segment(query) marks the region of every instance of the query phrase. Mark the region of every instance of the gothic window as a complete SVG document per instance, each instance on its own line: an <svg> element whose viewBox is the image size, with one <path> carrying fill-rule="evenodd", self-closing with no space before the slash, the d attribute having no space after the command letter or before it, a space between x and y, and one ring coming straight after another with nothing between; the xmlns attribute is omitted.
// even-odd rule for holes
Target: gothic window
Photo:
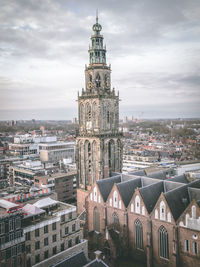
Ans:
<svg viewBox="0 0 200 267"><path fill-rule="evenodd" d="M99 74L99 72L96 76L95 83L96 81L96 86L97 88L101 87L101 78Z"/></svg>
<svg viewBox="0 0 200 267"><path fill-rule="evenodd" d="M164 201L161 201L160 206L160 220L166 220L166 207Z"/></svg>
<svg viewBox="0 0 200 267"><path fill-rule="evenodd" d="M114 170L115 155L114 154L114 141L112 140L110 140L108 144L108 159L109 167L111 171Z"/></svg>
<svg viewBox="0 0 200 267"><path fill-rule="evenodd" d="M83 104L80 104L80 109L79 113L80 111L79 119L80 117L80 122L78 123L83 124L83 111L84 109Z"/></svg>
<svg viewBox="0 0 200 267"><path fill-rule="evenodd" d="M118 208L118 198L117 191L114 191L113 194L113 206L114 208Z"/></svg>
<svg viewBox="0 0 200 267"><path fill-rule="evenodd" d="M86 121L91 121L91 107L89 103L87 103L86 108Z"/></svg>
<svg viewBox="0 0 200 267"><path fill-rule="evenodd" d="M107 111L107 123L110 123L110 113L111 112Z"/></svg>
<svg viewBox="0 0 200 267"><path fill-rule="evenodd" d="M95 207L93 213L93 223L94 231L100 232L100 217L99 212L97 208L98 207Z"/></svg>
<svg viewBox="0 0 200 267"><path fill-rule="evenodd" d="M92 75L90 73L89 77L89 81L92 82Z"/></svg>
<svg viewBox="0 0 200 267"><path fill-rule="evenodd" d="M135 200L135 212L139 214L140 214L140 199L138 195L136 195Z"/></svg>
<svg viewBox="0 0 200 267"><path fill-rule="evenodd" d="M119 209L123 208L121 206L121 200L119 200Z"/></svg>
<svg viewBox="0 0 200 267"><path fill-rule="evenodd" d="M97 158L97 146L95 140L92 144L92 172L93 184L96 180L96 168L97 162L96 164Z"/></svg>
<svg viewBox="0 0 200 267"><path fill-rule="evenodd" d="M135 241L135 247L141 249L143 249L143 229L142 224L139 219L136 219L135 223L134 224Z"/></svg>
<svg viewBox="0 0 200 267"><path fill-rule="evenodd" d="M93 123L94 127L97 127L98 123L97 118L97 105L95 101L92 106L93 119Z"/></svg>
<svg viewBox="0 0 200 267"><path fill-rule="evenodd" d="M168 260L169 256L169 250L168 237L168 233L165 227L163 226L162 225L159 229L159 253L160 257L167 258Z"/></svg>
<svg viewBox="0 0 200 267"><path fill-rule="evenodd" d="M117 167L119 171L120 169L121 155L121 143L119 139L117 142L117 159L116 163L117 161Z"/></svg>

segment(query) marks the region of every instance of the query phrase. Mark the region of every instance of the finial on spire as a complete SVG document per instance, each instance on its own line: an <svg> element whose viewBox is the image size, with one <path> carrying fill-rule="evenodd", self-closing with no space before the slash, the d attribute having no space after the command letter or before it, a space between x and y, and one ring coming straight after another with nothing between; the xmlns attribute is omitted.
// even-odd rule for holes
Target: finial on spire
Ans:
<svg viewBox="0 0 200 267"><path fill-rule="evenodd" d="M98 23L98 9L96 9L96 23Z"/></svg>

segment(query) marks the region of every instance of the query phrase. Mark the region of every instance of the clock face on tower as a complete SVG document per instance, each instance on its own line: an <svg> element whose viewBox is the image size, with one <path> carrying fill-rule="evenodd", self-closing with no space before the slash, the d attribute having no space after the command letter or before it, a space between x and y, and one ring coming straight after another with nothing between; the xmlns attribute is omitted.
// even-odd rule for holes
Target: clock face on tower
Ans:
<svg viewBox="0 0 200 267"><path fill-rule="evenodd" d="M92 89L92 85L93 85L91 81L90 80L87 84L87 89L91 90Z"/></svg>

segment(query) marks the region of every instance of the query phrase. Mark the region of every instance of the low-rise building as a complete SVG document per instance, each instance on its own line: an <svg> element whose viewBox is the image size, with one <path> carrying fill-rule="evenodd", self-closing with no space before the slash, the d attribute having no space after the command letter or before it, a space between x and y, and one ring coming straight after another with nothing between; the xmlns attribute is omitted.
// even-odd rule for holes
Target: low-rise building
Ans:
<svg viewBox="0 0 200 267"><path fill-rule="evenodd" d="M44 198L37 201L34 200L34 203L30 204L30 202L23 207L24 215L23 223L23 227L26 239L27 267L35 265L41 261L49 259L53 256L74 246L80 244L83 237L82 231L80 228L80 222L78 218L77 219L76 207L65 203L54 200L50 198ZM48 260L45 266L48 266Z"/></svg>
<svg viewBox="0 0 200 267"><path fill-rule="evenodd" d="M65 158L72 158L74 162L75 152L75 146L74 142L57 142L55 143L43 143L39 144L40 156L41 161L44 162L59 162L59 161L64 159Z"/></svg>
<svg viewBox="0 0 200 267"><path fill-rule="evenodd" d="M64 202L71 203L76 201L76 197L77 179L77 174L74 170L70 172L59 172L51 174L52 175L38 176L34 177L34 182L35 186L39 187L44 189L49 188L57 193L58 199L60 201Z"/></svg>

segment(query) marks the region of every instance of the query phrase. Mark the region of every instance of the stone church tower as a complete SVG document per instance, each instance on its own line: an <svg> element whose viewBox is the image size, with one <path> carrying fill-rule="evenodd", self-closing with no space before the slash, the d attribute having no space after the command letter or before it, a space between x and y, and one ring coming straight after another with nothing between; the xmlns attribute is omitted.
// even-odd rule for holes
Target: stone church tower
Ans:
<svg viewBox="0 0 200 267"><path fill-rule="evenodd" d="M78 180L79 188L83 190L89 190L90 188L96 180L102 179L110 176L111 172L121 172L122 164L122 145L121 140L122 134L119 130L119 95L116 95L114 88L111 90L111 67L106 64L106 48L103 44L103 37L100 32L102 28L98 21L98 16L96 22L93 26L94 33L91 37L91 45L89 48L89 64L85 69L85 91L83 88L80 96L78 94L79 124L79 131L77 135L76 142L77 155L76 156L77 162Z"/></svg>

